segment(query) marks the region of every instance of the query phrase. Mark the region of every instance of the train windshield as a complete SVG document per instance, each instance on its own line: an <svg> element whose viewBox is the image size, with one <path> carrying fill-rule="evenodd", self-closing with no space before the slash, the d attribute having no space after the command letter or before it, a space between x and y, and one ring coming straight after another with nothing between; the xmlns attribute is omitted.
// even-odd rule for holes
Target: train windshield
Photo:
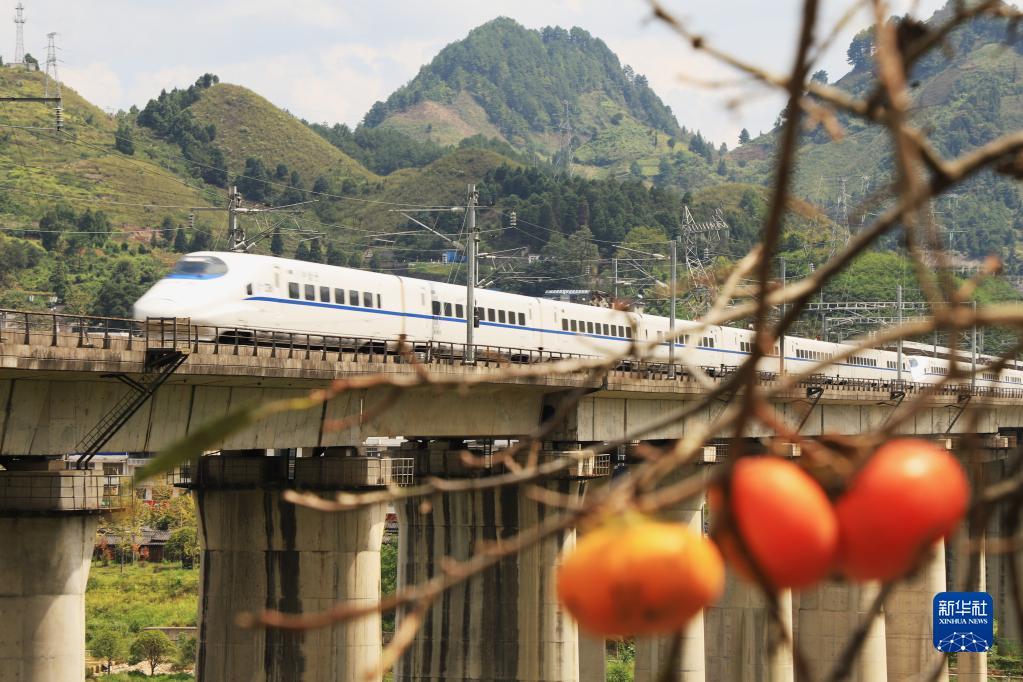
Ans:
<svg viewBox="0 0 1023 682"><path fill-rule="evenodd" d="M192 278L203 279L217 277L226 274L228 269L226 263L219 258L212 256L187 256L177 262L169 276L177 278Z"/></svg>

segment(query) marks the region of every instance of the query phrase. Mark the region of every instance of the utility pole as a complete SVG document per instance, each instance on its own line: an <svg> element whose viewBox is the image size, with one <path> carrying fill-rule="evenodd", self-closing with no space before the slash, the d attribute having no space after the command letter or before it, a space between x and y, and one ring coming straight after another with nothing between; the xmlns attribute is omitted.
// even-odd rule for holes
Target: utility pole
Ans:
<svg viewBox="0 0 1023 682"><path fill-rule="evenodd" d="M897 381L900 385L902 381L903 353L903 339L899 338L897 342ZM897 312L898 324L900 328L903 323L903 288L901 284L897 286Z"/></svg>
<svg viewBox="0 0 1023 682"><path fill-rule="evenodd" d="M785 374L785 357L786 353L785 346L785 336L783 331L779 336L779 366L780 374ZM786 261L784 257L780 257L780 262L781 268L780 272L781 276L781 288L783 296L787 284ZM781 311L781 319L784 320L787 308L786 304L782 302Z"/></svg>
<svg viewBox="0 0 1023 682"><path fill-rule="evenodd" d="M245 243L245 235L243 231L239 230L237 215L238 209L240 208L241 198L236 186L232 185L229 190L228 199L228 216L229 220L228 241L228 250L233 252Z"/></svg>
<svg viewBox="0 0 1023 682"><path fill-rule="evenodd" d="M613 265L613 298L616 303L618 299L618 261L617 257L612 259Z"/></svg>
<svg viewBox="0 0 1023 682"><path fill-rule="evenodd" d="M971 331L971 393L975 393L976 387L977 355L977 331L976 318L977 302L975 299L971 302L974 321Z"/></svg>
<svg viewBox="0 0 1023 682"><path fill-rule="evenodd" d="M464 355L465 364L475 364L474 333L476 322L475 297L474 293L477 275L476 271L479 234L476 224L476 207L478 196L475 185L468 185L467 228L468 233L467 250L466 331L466 347Z"/></svg>
<svg viewBox="0 0 1023 682"><path fill-rule="evenodd" d="M670 302L669 335L669 378L674 379L676 374L675 369L675 349L676 341L675 337L676 317L676 291L677 269L677 241L674 237L670 243L670 294L671 298Z"/></svg>

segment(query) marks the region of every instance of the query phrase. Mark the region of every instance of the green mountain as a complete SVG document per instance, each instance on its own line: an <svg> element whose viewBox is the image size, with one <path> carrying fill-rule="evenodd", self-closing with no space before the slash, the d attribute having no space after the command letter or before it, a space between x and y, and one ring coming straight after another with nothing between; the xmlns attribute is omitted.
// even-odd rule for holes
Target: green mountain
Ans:
<svg viewBox="0 0 1023 682"><path fill-rule="evenodd" d="M204 90L196 102L188 107L195 119L201 125L215 125L217 132L217 145L223 150L229 170L242 173L248 158L259 158L268 168L276 169L277 164L284 164L310 183L318 176L355 178L361 180L376 180L378 176L312 131L297 118L245 87L224 83L217 83Z"/></svg>
<svg viewBox="0 0 1023 682"><path fill-rule="evenodd" d="M951 32L944 45L913 66L911 120L930 136L939 152L949 159L1005 134L1023 128L1023 37L1013 32L1007 20L980 18ZM886 129L841 115L845 136L835 141L821 126L804 134L795 182L795 193L827 209L832 217L844 221L847 212L852 229L879 207L866 208L868 215L858 216L854 206L880 190L882 204L895 169ZM961 185L952 197L937 201L934 214L955 250L970 258L980 258L994 251L1003 256L1012 271L1019 272L1018 249L1023 235L1022 186L1012 179L986 172ZM872 32L867 28L853 39L848 52L852 70L833 85L860 97L868 94L876 85L871 59ZM771 160L777 133L773 132L733 150L728 157L738 168L740 176L751 181L769 182ZM946 19L954 6L952 1L927 22L930 27Z"/></svg>
<svg viewBox="0 0 1023 682"><path fill-rule="evenodd" d="M387 100L374 104L364 119L363 128L396 130L418 141L446 146L477 135L506 142L516 149L530 152L587 177L632 176L649 179L662 172L662 158L674 162L678 153L686 156L692 135L680 127L670 108L652 91L645 77L624 66L604 42L577 27L568 30L554 26L532 31L507 18L498 18L471 31L464 39L448 45L407 84L394 92ZM712 171L714 148L704 159L702 148L689 160L701 168L692 175L702 182Z"/></svg>

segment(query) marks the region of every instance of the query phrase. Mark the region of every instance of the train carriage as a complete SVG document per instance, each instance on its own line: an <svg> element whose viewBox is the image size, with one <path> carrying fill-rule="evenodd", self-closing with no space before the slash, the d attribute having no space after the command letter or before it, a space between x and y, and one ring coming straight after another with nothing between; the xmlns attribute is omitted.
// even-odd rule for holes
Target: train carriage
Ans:
<svg viewBox="0 0 1023 682"><path fill-rule="evenodd" d="M651 347L644 360L664 364L670 355L668 318L481 289L475 290L475 311L468 310L464 286L253 254L198 251L183 257L170 272L134 304L135 318L164 317L188 318L211 336L223 330L258 330L243 333L267 336L300 333L325 343L356 343L394 350L402 337L414 348L429 344L456 357L463 356L467 324L475 321L474 341L482 353L514 358L535 353L598 356L624 354L634 343ZM754 337L750 330L676 321L675 361L703 367L714 373L733 370L751 354ZM757 365L760 372L775 373L784 370L805 371L842 353L848 346L812 339L788 337ZM900 374L896 352L867 348L822 369L827 381L894 381ZM902 380L936 384L949 375L949 359L908 354L902 358ZM1000 371L982 369L996 360L986 356L979 361L978 387L1023 389L1023 372L1013 363ZM959 356L960 367L969 372L972 363Z"/></svg>

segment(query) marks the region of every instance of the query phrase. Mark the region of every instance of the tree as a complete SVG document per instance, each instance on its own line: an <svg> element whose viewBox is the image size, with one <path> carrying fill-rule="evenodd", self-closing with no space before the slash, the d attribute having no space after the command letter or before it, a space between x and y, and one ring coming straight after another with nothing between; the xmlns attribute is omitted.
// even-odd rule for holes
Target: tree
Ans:
<svg viewBox="0 0 1023 682"><path fill-rule="evenodd" d="M345 264L345 256L335 242L331 241L328 245L326 251L326 262L328 265L341 266Z"/></svg>
<svg viewBox="0 0 1023 682"><path fill-rule="evenodd" d="M92 308L92 313L99 316L118 317L126 318L131 316L132 305L143 294L146 284L142 280L133 262L126 257L116 263L112 272L105 280L96 296Z"/></svg>
<svg viewBox="0 0 1023 682"><path fill-rule="evenodd" d="M749 132L745 127L740 132L738 141L741 146L748 143L752 140Z"/></svg>
<svg viewBox="0 0 1023 682"><path fill-rule="evenodd" d="M317 263L323 263L323 252L320 238L316 238L311 241L309 249L309 261Z"/></svg>
<svg viewBox="0 0 1023 682"><path fill-rule="evenodd" d="M173 560L179 560L183 561L187 558L195 559L199 554L199 547L196 528L194 526L183 526L173 530L167 542L166 549L168 559Z"/></svg>
<svg viewBox="0 0 1023 682"><path fill-rule="evenodd" d="M256 202L265 202L269 199L271 192L270 186L268 182L271 178L270 174L261 159L250 157L246 159L244 173L236 178L236 184L240 193L248 200Z"/></svg>
<svg viewBox="0 0 1023 682"><path fill-rule="evenodd" d="M306 261L310 261L309 246L305 240L299 242L295 252L294 257L297 260Z"/></svg>
<svg viewBox="0 0 1023 682"><path fill-rule="evenodd" d="M115 630L107 628L101 630L95 634L89 642L89 649L92 655L97 658L106 662L106 666L108 673L111 668L114 660L123 656L124 642L122 635Z"/></svg>
<svg viewBox="0 0 1023 682"><path fill-rule="evenodd" d="M135 663L146 661L150 664L150 675L154 675L157 666L168 659L169 654L174 651L174 646L170 639L162 632L158 630L144 630L132 643L130 649L130 662Z"/></svg>
<svg viewBox="0 0 1023 682"><path fill-rule="evenodd" d="M874 51L874 37L872 28L866 28L857 33L851 41L847 53L847 61L853 68L853 70L861 70L869 67L871 63Z"/></svg>
<svg viewBox="0 0 1023 682"><path fill-rule="evenodd" d="M177 644L175 657L173 667L179 671L183 671L195 665L197 650L197 640L193 637L187 636L183 636Z"/></svg>
<svg viewBox="0 0 1023 682"><path fill-rule="evenodd" d="M173 219L169 216L165 216L162 221L159 230L160 235L165 245L170 245L174 241L176 229Z"/></svg>
<svg viewBox="0 0 1023 682"><path fill-rule="evenodd" d="M33 66L37 71L39 67L39 61L30 54L26 52L23 59L24 64Z"/></svg>
<svg viewBox="0 0 1023 682"><path fill-rule="evenodd" d="M65 302L68 290L67 269L64 259L56 259L53 270L49 279L49 285L59 303Z"/></svg>
<svg viewBox="0 0 1023 682"><path fill-rule="evenodd" d="M118 125L114 145L116 150L126 155L133 155L135 150L133 139L133 129L126 119L122 118Z"/></svg>
<svg viewBox="0 0 1023 682"><path fill-rule="evenodd" d="M180 226L178 226L175 235L173 246L174 251L181 253L186 253L188 250L188 241L184 229Z"/></svg>
<svg viewBox="0 0 1023 682"><path fill-rule="evenodd" d="M55 251L59 246L61 239L61 233L74 229L77 219L74 210L66 206L60 205L47 211L40 219L38 225L38 233L41 244L47 251Z"/></svg>
<svg viewBox="0 0 1023 682"><path fill-rule="evenodd" d="M282 234L279 227L273 230L270 248L272 254L276 256L281 256L284 252L284 242Z"/></svg>
<svg viewBox="0 0 1023 682"><path fill-rule="evenodd" d="M827 85L829 81L829 76L826 70L821 69L815 72L811 77L811 81Z"/></svg>

